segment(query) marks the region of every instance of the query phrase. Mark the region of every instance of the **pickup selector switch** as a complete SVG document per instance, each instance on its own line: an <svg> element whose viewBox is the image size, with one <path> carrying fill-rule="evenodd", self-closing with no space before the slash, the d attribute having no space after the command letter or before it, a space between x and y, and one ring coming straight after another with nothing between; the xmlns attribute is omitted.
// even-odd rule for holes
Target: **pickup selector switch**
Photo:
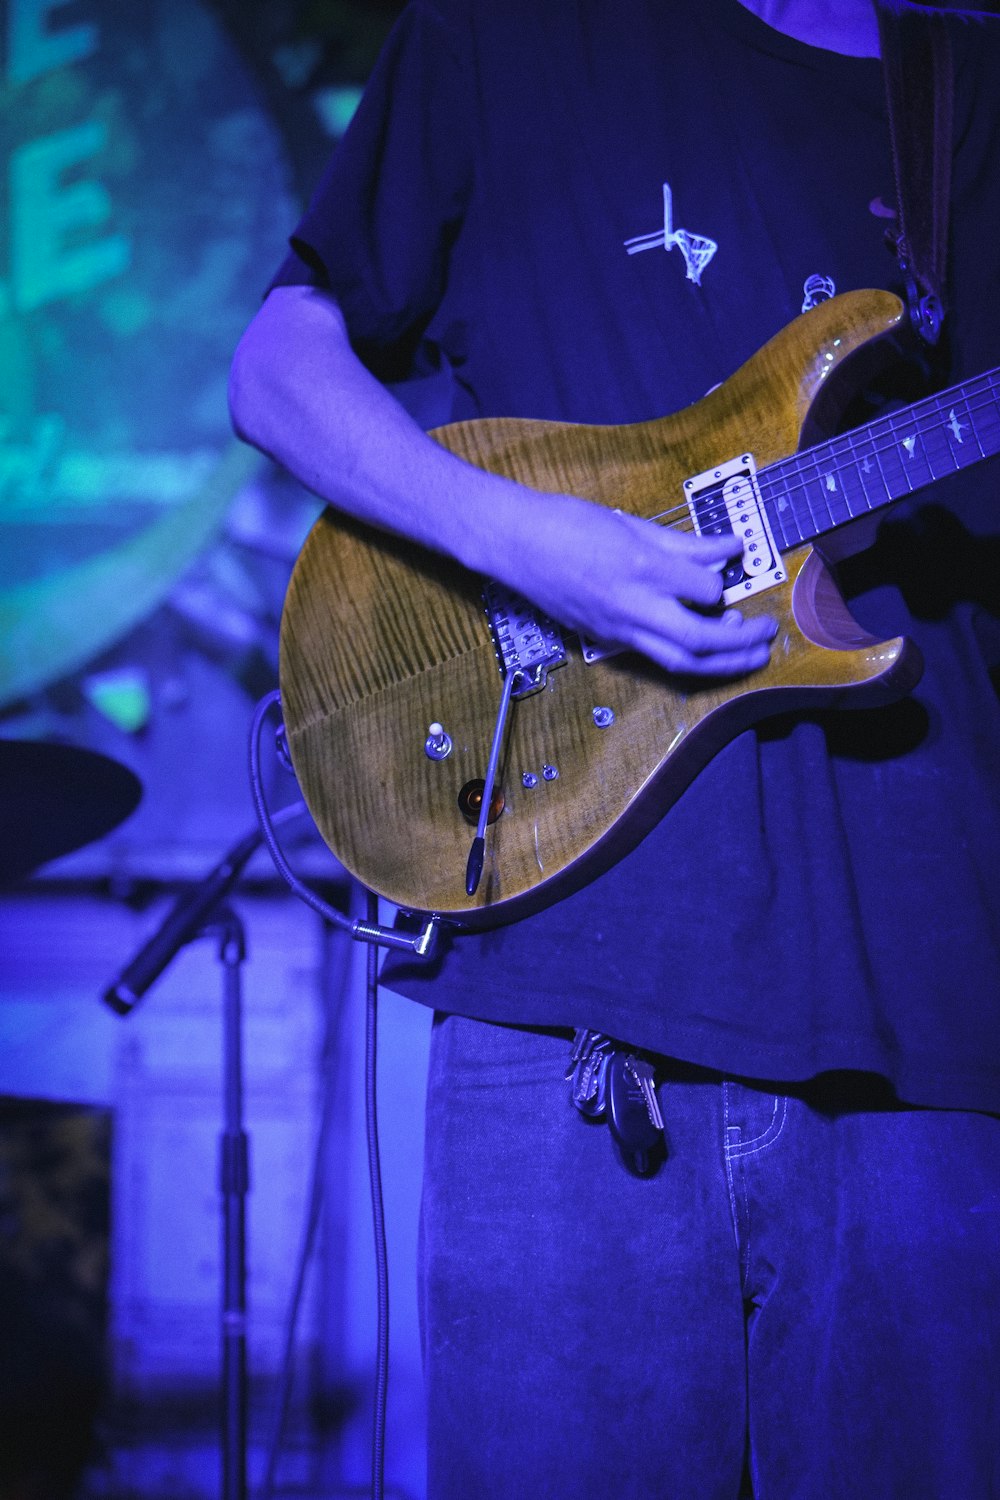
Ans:
<svg viewBox="0 0 1000 1500"><path fill-rule="evenodd" d="M430 724L424 744L424 751L428 758L437 761L443 760L450 754L453 747L453 743L451 738L440 723L436 721Z"/></svg>

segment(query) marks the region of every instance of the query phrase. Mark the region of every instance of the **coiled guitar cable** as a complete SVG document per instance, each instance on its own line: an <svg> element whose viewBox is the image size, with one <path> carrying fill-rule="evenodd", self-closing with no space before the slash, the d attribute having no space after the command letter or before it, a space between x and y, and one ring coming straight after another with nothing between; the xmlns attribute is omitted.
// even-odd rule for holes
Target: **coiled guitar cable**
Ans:
<svg viewBox="0 0 1000 1500"><path fill-rule="evenodd" d="M362 924L334 908L294 874L278 842L264 791L260 768L260 739L267 714L280 704L280 694L276 689L257 703L251 724L249 753L251 790L261 832L276 868L295 895L332 925L368 942L366 973L365 1071L366 1138L374 1241L377 1294L376 1373L373 1404L371 1500L385 1500L385 1442L389 1363L389 1285L384 1203L380 1165L377 1099L377 1015L379 936L387 932L378 923L378 897L366 891L366 922ZM321 1197L317 1152L305 1231L287 1329L281 1392L261 1500L272 1500L275 1473L291 1388L295 1325L301 1300L305 1268L313 1244ZM328 1104L325 1098L320 1129L320 1142L324 1138Z"/></svg>

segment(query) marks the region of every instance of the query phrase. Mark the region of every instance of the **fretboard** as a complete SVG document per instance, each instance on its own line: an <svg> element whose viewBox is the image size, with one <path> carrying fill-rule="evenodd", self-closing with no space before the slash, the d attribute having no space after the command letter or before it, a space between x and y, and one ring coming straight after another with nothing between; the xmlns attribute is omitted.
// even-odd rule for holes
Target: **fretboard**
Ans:
<svg viewBox="0 0 1000 1500"><path fill-rule="evenodd" d="M788 549L919 490L934 481L1000 453L1000 370L994 370L767 467L758 473L760 488L779 550Z"/></svg>

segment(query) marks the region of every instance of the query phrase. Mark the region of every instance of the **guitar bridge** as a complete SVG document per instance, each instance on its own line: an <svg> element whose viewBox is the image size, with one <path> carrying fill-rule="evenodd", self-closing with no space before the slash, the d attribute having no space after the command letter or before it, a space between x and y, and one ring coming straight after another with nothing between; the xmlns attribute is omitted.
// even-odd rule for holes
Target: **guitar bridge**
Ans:
<svg viewBox="0 0 1000 1500"><path fill-rule="evenodd" d="M501 674L505 677L511 672L515 673L512 694L517 699L545 687L548 672L566 662L567 653L558 627L546 616L537 611L523 596L492 581L487 581L483 590L484 606Z"/></svg>
<svg viewBox="0 0 1000 1500"><path fill-rule="evenodd" d="M740 599L784 581L786 575L761 496L752 455L744 454L684 481L684 490L696 530L702 535L723 535L731 533L740 538L743 548L742 556L723 571L723 601L728 605L737 603Z"/></svg>

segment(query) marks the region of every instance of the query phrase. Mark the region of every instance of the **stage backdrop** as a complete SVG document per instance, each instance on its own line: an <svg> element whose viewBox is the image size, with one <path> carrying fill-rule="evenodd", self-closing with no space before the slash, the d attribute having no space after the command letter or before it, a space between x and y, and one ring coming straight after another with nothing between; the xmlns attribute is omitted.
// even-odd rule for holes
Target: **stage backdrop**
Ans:
<svg viewBox="0 0 1000 1500"><path fill-rule="evenodd" d="M57 738L102 751L134 769L145 788L140 809L109 837L51 865L0 901L0 1169L6 1209L1 1247L35 1275L66 1244L86 1243L88 1328L107 1327L115 1405L101 1433L107 1458L86 1493L196 1500L218 1493L214 1397L218 1378L219 1231L216 1169L220 1063L218 972L210 944L190 947L125 1023L100 1004L103 988L164 916L180 882L203 875L253 822L244 768L252 703L276 683L277 623L291 564L318 507L314 499L231 439L224 400L230 355L277 263L309 187L350 117L375 54L400 6L389 0L0 0L0 737ZM265 884L266 860L250 867L256 890L237 901L248 929L246 1072L253 1183L249 1204L252 1475L259 1484L316 1140L325 1140L326 1219L302 1322L290 1448L280 1479L301 1495L358 1493L367 1476L374 1303L360 1088L360 948L332 940L302 905ZM425 1011L397 1002L399 1025L383 1025L383 1154L395 1296L389 1470L392 1492L420 1498L422 1479L419 1355L413 1294ZM20 1120L80 1136L79 1182L98 1205L85 1237L63 1224L39 1189L41 1151L20 1149ZM326 1137L320 1136L325 1081L337 1081ZM46 1150L61 1183L70 1168Z"/></svg>
<svg viewBox="0 0 1000 1500"><path fill-rule="evenodd" d="M231 437L225 404L230 355L276 264L303 199L355 105L362 82L398 6L292 0L6 0L1 4L0 197L0 735L65 738L111 754L137 771L147 791L142 809L115 838L66 866L71 872L189 873L247 823L243 742L251 700L275 681L277 621L289 568L317 506Z"/></svg>

